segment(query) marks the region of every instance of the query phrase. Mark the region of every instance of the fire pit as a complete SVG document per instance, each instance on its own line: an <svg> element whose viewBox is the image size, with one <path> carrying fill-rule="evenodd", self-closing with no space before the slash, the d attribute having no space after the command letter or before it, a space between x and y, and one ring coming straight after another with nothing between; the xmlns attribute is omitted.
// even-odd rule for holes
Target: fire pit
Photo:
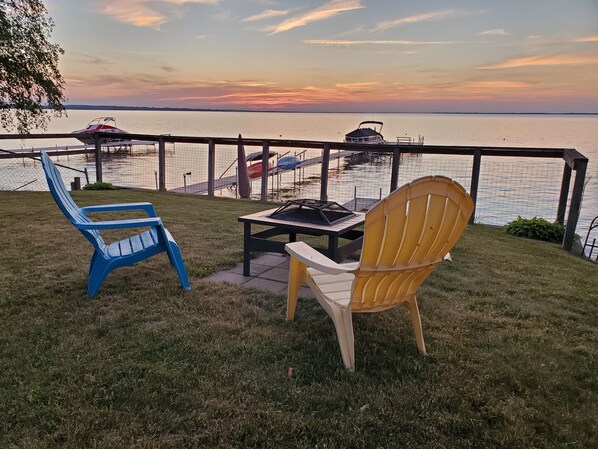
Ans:
<svg viewBox="0 0 598 449"><path fill-rule="evenodd" d="M322 225L331 225L337 223L355 216L353 212L335 202L322 201L313 199L298 199L296 200L290 200L270 214L269 216L276 219Z"/></svg>

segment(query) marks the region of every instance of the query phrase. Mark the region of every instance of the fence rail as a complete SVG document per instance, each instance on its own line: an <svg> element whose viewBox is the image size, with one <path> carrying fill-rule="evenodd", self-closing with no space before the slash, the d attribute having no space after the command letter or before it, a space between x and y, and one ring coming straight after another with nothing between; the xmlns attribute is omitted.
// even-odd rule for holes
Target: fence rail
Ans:
<svg viewBox="0 0 598 449"><path fill-rule="evenodd" d="M321 151L320 189L319 193L320 199L327 201L328 197L331 151L338 150L359 153L372 153L386 155L392 159L391 172L389 190L397 189L401 165L400 161L403 155L472 156L470 186L470 194L477 205L481 169L484 159L490 157L561 159L564 163L556 215L557 222L567 223L562 247L568 250L572 249L577 224L579 217L588 159L575 149L479 146L460 146L381 144L363 144L302 140L244 138L241 143L247 147L259 147L263 151L260 196L260 200L264 202L268 200L268 171L267 164L269 152L272 148L291 149L316 149ZM215 163L218 146L237 146L240 138L222 137L206 137L136 134L116 134L96 133L94 147L70 149L60 148L47 151L51 154L58 156L64 155L91 154L95 156L96 181L103 182L103 162L102 139L109 137L158 143L157 189L161 191L167 190L166 144L207 144L207 194L211 196L215 195L215 182L216 178ZM73 139L72 134L42 134L30 135L6 134L0 136L0 140L43 139ZM22 158L39 156L39 151L34 149L30 151L22 150L15 154L0 152L0 159ZM575 171L572 192L570 184ZM569 204L567 220L564 219ZM475 210L471 220L475 218Z"/></svg>

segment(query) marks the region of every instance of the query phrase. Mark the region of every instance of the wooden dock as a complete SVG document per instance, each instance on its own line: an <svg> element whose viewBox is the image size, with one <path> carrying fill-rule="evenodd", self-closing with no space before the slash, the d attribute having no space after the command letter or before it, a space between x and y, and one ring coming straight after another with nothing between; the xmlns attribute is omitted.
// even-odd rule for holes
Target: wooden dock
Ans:
<svg viewBox="0 0 598 449"><path fill-rule="evenodd" d="M318 156L301 161L295 168L285 170L275 167L267 172L270 177L271 176L284 172L288 172L309 166L317 165L322 163L322 156ZM198 183L191 184L184 187L177 188L169 190L178 193L197 194L208 194L208 181ZM237 176L235 175L219 178L214 180L214 190L220 190L232 187L237 184ZM330 160L335 160L357 154L353 151L342 150L335 152L331 152L330 156ZM253 178L257 180L261 178Z"/></svg>
<svg viewBox="0 0 598 449"><path fill-rule="evenodd" d="M11 154L39 153L40 151L53 152L57 151L80 150L95 150L95 146L88 144L79 144L75 145L53 146L32 148L34 147L28 147L6 150L1 150ZM122 141L107 142L102 144L102 148L109 152L111 149L117 151L120 149L125 148L129 149L135 146L153 146L157 144L157 142L152 141L130 140Z"/></svg>

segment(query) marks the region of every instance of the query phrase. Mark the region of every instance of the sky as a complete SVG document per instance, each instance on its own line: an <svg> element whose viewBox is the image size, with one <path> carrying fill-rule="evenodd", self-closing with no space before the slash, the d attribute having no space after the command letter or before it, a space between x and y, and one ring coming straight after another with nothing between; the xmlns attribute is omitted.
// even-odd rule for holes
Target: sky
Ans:
<svg viewBox="0 0 598 449"><path fill-rule="evenodd" d="M362 112L598 112L598 0L124 0L44 0L55 25L51 40L66 50L59 63L66 85L67 104L299 111Z"/></svg>

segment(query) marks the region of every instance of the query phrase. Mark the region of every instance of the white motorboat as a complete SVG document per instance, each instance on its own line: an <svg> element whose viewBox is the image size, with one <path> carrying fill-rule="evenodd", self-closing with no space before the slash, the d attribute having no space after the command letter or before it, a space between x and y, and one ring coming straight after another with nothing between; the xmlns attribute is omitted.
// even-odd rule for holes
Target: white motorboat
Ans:
<svg viewBox="0 0 598 449"><path fill-rule="evenodd" d="M379 144L387 143L381 133L383 122L375 121L364 121L359 124L358 128L345 135L345 143L356 143ZM365 125L373 125L372 127Z"/></svg>
<svg viewBox="0 0 598 449"><path fill-rule="evenodd" d="M383 126L383 122L377 121L364 121L359 124L358 128L346 134L344 142L348 143L371 144L388 144L411 145L424 145L424 137L420 135L416 138L405 136L399 136L396 138L396 142L385 140L381 132Z"/></svg>

